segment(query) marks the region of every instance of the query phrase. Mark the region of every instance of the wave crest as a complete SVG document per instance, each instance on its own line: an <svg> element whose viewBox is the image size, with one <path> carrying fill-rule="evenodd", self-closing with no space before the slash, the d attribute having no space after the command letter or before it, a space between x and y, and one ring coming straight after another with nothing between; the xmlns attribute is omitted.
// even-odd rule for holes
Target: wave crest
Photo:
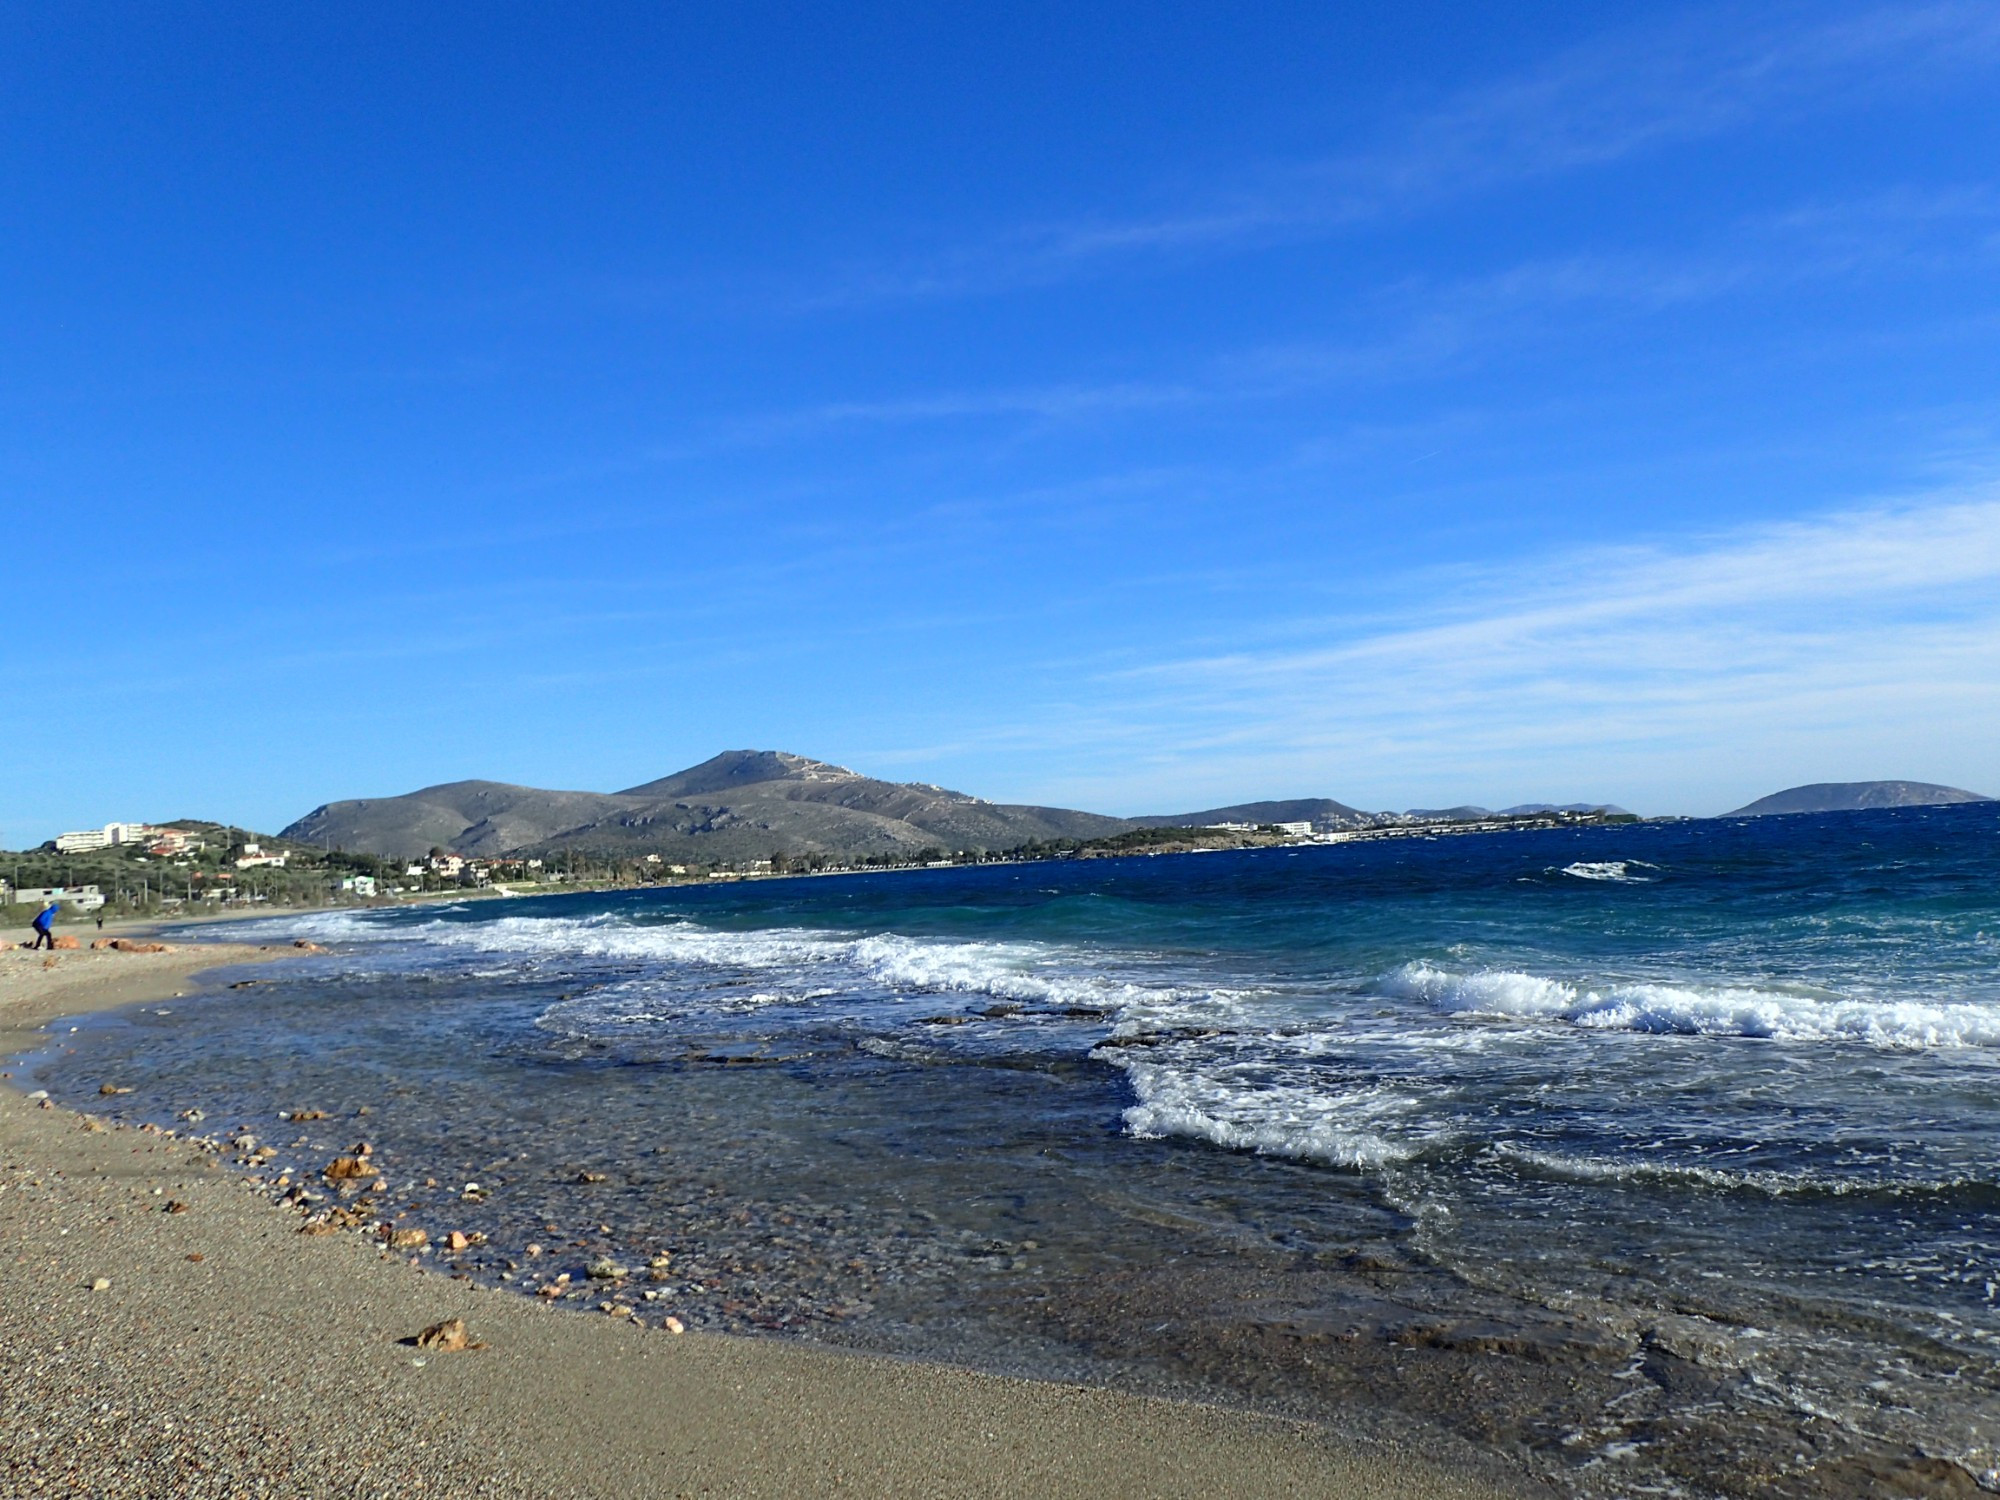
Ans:
<svg viewBox="0 0 2000 1500"><path fill-rule="evenodd" d="M1981 1004L1859 1000L1749 987L1634 983L1599 989L1518 971L1488 970L1459 975L1419 960L1393 970L1378 985L1390 997L1419 1000L1446 1012L1521 1020L1556 1020L1586 1028L1660 1034L1746 1037L1791 1042L1859 1042L1888 1048L1917 1049L2000 1046L2000 1009Z"/></svg>

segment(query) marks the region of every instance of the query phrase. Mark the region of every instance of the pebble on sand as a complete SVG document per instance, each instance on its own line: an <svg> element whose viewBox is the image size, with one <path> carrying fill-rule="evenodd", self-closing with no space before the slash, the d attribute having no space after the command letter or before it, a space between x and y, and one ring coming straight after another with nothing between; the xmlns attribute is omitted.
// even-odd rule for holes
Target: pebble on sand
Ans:
<svg viewBox="0 0 2000 1500"><path fill-rule="evenodd" d="M453 1352L486 1347L470 1339L465 1322L462 1318L454 1317L430 1326L417 1335L415 1341L417 1347L440 1352Z"/></svg>

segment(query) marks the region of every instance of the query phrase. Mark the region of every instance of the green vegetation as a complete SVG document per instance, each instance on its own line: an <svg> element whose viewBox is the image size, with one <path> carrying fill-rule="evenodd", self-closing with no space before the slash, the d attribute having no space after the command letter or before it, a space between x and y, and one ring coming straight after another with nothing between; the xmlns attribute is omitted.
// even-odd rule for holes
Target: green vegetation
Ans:
<svg viewBox="0 0 2000 1500"><path fill-rule="evenodd" d="M159 826L188 836L189 847L177 853L151 853L160 844L125 844L73 854L58 853L51 842L31 851L0 852L0 878L12 889L95 885L106 900L101 910L83 914L65 905L61 921L88 922L98 917L166 917L226 909L376 905L413 895L473 891L495 884L572 888L646 884L673 878L664 865L630 857L598 859L572 851L546 861L460 861L458 868L347 852L213 822L180 820ZM8 910L7 921L25 923L31 906L25 903ZM284 863L237 863L280 856Z"/></svg>

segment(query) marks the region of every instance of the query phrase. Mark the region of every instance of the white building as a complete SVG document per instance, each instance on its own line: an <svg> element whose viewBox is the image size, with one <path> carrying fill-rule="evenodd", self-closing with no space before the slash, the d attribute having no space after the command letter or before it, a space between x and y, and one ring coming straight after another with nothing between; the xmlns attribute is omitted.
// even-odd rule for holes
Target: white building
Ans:
<svg viewBox="0 0 2000 1500"><path fill-rule="evenodd" d="M112 822L100 829L69 832L59 835L55 841L57 852L68 854L86 852L129 843L140 843L167 831L140 823Z"/></svg>
<svg viewBox="0 0 2000 1500"><path fill-rule="evenodd" d="M284 853L267 854L262 851L260 845L255 843L246 843L243 847L243 854L234 861L236 868L243 869L259 866L282 868L287 864L288 855Z"/></svg>
<svg viewBox="0 0 2000 1500"><path fill-rule="evenodd" d="M375 877L364 875L356 875L342 878L339 888L345 893L350 893L359 897L372 898L377 894L377 885Z"/></svg>
<svg viewBox="0 0 2000 1500"><path fill-rule="evenodd" d="M80 886L25 887L14 890L12 898L14 904L34 905L38 908L51 902L73 907L80 911L94 911L104 906L105 900L98 885L89 884Z"/></svg>
<svg viewBox="0 0 2000 1500"><path fill-rule="evenodd" d="M1292 836L1303 837L1311 836L1314 827L1310 821L1294 821L1277 823L1273 825L1279 832Z"/></svg>

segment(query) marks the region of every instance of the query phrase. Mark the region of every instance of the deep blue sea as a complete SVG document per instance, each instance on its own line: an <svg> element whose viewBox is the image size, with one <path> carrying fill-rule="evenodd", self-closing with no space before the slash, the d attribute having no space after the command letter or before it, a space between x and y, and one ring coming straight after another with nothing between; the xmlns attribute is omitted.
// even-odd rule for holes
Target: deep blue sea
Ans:
<svg viewBox="0 0 2000 1500"><path fill-rule="evenodd" d="M313 1183L328 1153L367 1138L389 1177L366 1211L402 1225L486 1234L486 1244L433 1262L533 1291L606 1255L655 1271L606 1296L640 1314L1254 1405L1504 1463L1573 1494L1961 1494L2000 1482L2000 805L1381 841L1239 853L981 867L532 898L267 920L271 936L314 936L334 951L251 974L258 982L88 1022L38 1062L43 1084L93 1110L103 1079L135 1088L116 1108L166 1125L197 1108L211 1132L246 1128L280 1151L258 1174Z"/></svg>

